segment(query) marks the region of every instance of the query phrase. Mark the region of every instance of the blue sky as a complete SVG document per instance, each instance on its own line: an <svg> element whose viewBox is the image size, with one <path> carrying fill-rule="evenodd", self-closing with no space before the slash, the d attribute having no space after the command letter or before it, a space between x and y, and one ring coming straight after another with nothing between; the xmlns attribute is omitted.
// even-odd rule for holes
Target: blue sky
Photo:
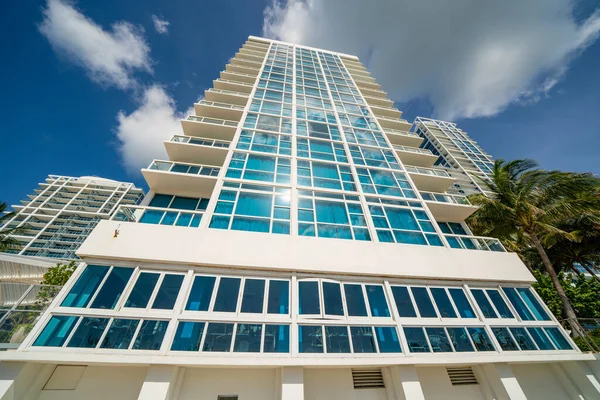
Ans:
<svg viewBox="0 0 600 400"><path fill-rule="evenodd" d="M330 27L325 9L318 9L323 18L311 18L319 1L304 3L294 0L283 4L255 1L119 1L115 0L66 2L55 0L12 2L0 15L2 62L0 66L4 165L9 166L0 200L13 204L26 196L48 173L74 176L93 175L136 183L145 188L138 166L124 163L122 154L145 153L136 163L145 162L161 141L177 131L176 122L212 82L248 36L265 34L314 46L316 41L336 51L354 50L351 35L330 36L320 24ZM408 121L417 116L450 116L495 158L536 158L544 168L600 172L598 149L600 142L600 44L597 38L598 27L592 3L584 2L570 8L568 17L562 14L547 20L525 21L524 26L540 27L532 36L538 40L546 25L559 26L563 21L565 42L562 50L532 51L525 46L518 52L511 52L527 39L505 44L500 30L488 41L471 44L478 61L489 48L499 49L503 60L512 56L510 64L488 77L489 66L471 76L448 75L452 68L465 69L451 54L444 57L441 72L423 67L423 56L408 57L415 40L423 47L444 47L445 34L404 42L395 24L372 22L390 31L377 33L393 39L387 48L372 37L355 50L398 103ZM385 49L401 47L403 73L394 77L389 70L398 71L396 50L389 58ZM421 91L424 82L436 82L439 77L461 83L460 88L438 84ZM108 46L92 47L106 39L123 46L120 53ZM152 16L167 22L165 33L158 32ZM361 12L359 3L348 1L344 12ZM512 12L509 8L493 11L496 16ZM382 0L381 15L392 5ZM52 4L58 9L54 16L46 12ZM531 46L543 49L544 42L532 41ZM551 0L564 7L568 0ZM469 54L460 54L460 59L469 59ZM533 9L531 15L540 15L539 10Z"/></svg>

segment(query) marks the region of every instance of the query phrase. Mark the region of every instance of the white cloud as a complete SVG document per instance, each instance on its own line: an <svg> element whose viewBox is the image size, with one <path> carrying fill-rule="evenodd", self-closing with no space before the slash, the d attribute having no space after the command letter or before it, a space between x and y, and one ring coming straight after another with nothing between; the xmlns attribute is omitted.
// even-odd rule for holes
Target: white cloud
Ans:
<svg viewBox="0 0 600 400"><path fill-rule="evenodd" d="M570 61L598 38L600 31L600 10L581 23L573 15L574 2L570 0L507 0L497 1L463 0L442 1L436 0L381 0L377 1L351 0L289 0L285 3L275 0L264 12L263 35L281 40L358 55L392 99L400 102L418 98L430 100L437 117L451 119L494 115L513 103L530 103L545 97L567 72Z"/></svg>
<svg viewBox="0 0 600 400"><path fill-rule="evenodd" d="M170 24L170 22L155 15L152 15L152 20L154 24L154 26L156 30L159 34L167 34L168 32L168 28Z"/></svg>
<svg viewBox="0 0 600 400"><path fill-rule="evenodd" d="M169 139L175 134L182 134L180 120L188 115L195 115L192 107L182 113L177 112L175 102L169 95L164 88L158 85L154 85L145 89L139 103L139 107L130 114L120 111L117 116L118 126L114 129L119 142L119 151L128 173L137 174L140 168L147 167L153 159L168 159L166 153L163 141Z"/></svg>
<svg viewBox="0 0 600 400"><path fill-rule="evenodd" d="M85 69L91 79L102 85L113 86L123 89L134 87L136 82L132 75L136 71L152 72L150 55L150 49L143 36L143 31L138 27L126 22L117 22L112 25L111 30L107 31L63 0L48 0L47 7L43 10L44 18L39 27L40 32L48 39L54 50Z"/></svg>

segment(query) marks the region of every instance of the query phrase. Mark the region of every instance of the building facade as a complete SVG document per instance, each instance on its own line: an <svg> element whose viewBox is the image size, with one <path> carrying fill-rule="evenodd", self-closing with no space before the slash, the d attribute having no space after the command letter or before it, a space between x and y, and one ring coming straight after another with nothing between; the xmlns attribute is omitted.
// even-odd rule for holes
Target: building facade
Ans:
<svg viewBox="0 0 600 400"><path fill-rule="evenodd" d="M21 399L213 399L217 400L309 399L596 399L600 397L599 372L593 355L581 353L532 288L533 277L515 254L506 252L497 239L472 236L463 221L476 210L463 195L450 192L457 180L444 168L434 168L439 155L420 147L424 140L408 123L356 57L251 36L195 107L195 114L182 121L183 133L165 142L169 160L156 160L142 172L151 191L141 205L122 205L110 221L100 221L77 253L83 260L75 274L41 317L17 351L0 353L3 395Z"/></svg>

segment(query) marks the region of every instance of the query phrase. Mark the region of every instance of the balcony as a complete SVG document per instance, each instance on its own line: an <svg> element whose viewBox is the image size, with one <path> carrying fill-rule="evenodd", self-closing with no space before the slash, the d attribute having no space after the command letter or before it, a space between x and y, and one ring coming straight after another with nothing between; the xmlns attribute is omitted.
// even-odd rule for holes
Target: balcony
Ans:
<svg viewBox="0 0 600 400"><path fill-rule="evenodd" d="M202 100L195 104L194 103L194 108L197 115L200 116L215 118L227 120L239 121L243 115L244 106Z"/></svg>
<svg viewBox="0 0 600 400"><path fill-rule="evenodd" d="M478 207L471 204L465 196L443 193L437 193L421 191L419 192L432 213L436 221L445 222L462 222L468 217L476 211Z"/></svg>
<svg viewBox="0 0 600 400"><path fill-rule="evenodd" d="M247 42L243 44L242 49L248 50L260 53L266 53L266 52L268 49L268 47L265 47L252 43Z"/></svg>
<svg viewBox="0 0 600 400"><path fill-rule="evenodd" d="M393 106L393 102L387 98L375 97L370 96L363 93L363 96L365 100L368 104L370 106L376 106L391 107Z"/></svg>
<svg viewBox="0 0 600 400"><path fill-rule="evenodd" d="M358 78L354 78L354 80L356 84L359 88L360 89L380 90L381 86L373 79L368 79L360 77L356 77Z"/></svg>
<svg viewBox="0 0 600 400"><path fill-rule="evenodd" d="M378 116L377 115L377 119L380 125L384 128L407 131L412 127L412 124L407 121L403 119Z"/></svg>
<svg viewBox="0 0 600 400"><path fill-rule="evenodd" d="M423 142L423 138L415 133L407 131L399 131L391 129L383 129L383 130L390 142L394 145L401 145L417 147Z"/></svg>
<svg viewBox="0 0 600 400"><path fill-rule="evenodd" d="M506 250L498 239L486 237L482 237L463 235L445 234L444 236L448 242L451 248L460 249L479 250L499 252L506 252Z"/></svg>
<svg viewBox="0 0 600 400"><path fill-rule="evenodd" d="M175 161L193 163L201 162L205 164L222 166L224 162L231 143L230 141L226 141L204 138L198 138L187 136L174 135L169 141L164 141L166 150L170 160Z"/></svg>
<svg viewBox="0 0 600 400"><path fill-rule="evenodd" d="M154 160L150 166L146 169L142 169L142 173L150 189L155 192L169 194L192 197L209 198L213 191L221 167L206 165L182 163L177 163L169 161Z"/></svg>
<svg viewBox="0 0 600 400"><path fill-rule="evenodd" d="M266 55L266 53L262 54L256 51L254 51L247 49L242 48L235 55L237 57L238 55L243 56L254 61L260 62L264 62L263 61Z"/></svg>
<svg viewBox="0 0 600 400"><path fill-rule="evenodd" d="M188 136L225 140L231 141L235 134L239 122L228 120L194 116L188 116L187 119L181 121L183 132Z"/></svg>
<svg viewBox="0 0 600 400"><path fill-rule="evenodd" d="M169 209L153 207L133 206L121 206L111 219L117 221L137 223L143 223L159 225L167 225L187 227L198 227L201 219L204 213L203 211L193 211L191 210L181 211L174 209Z"/></svg>
<svg viewBox="0 0 600 400"><path fill-rule="evenodd" d="M215 89L228 90L226 91L241 92L250 94L253 88L253 84L243 83L244 82L235 81L224 79L213 80L213 85Z"/></svg>
<svg viewBox="0 0 600 400"><path fill-rule="evenodd" d="M262 66L263 65L259 62L247 59L242 56L238 57L235 57L231 59L231 64L246 67L253 68L259 70Z"/></svg>
<svg viewBox="0 0 600 400"><path fill-rule="evenodd" d="M249 66L244 66L232 64L227 64L226 67L226 71L235 73L252 75L256 77L257 76L259 71L259 67Z"/></svg>
<svg viewBox="0 0 600 400"><path fill-rule="evenodd" d="M361 93L365 96L369 96L370 97L387 99L387 93L381 90L377 89L359 88Z"/></svg>
<svg viewBox="0 0 600 400"><path fill-rule="evenodd" d="M442 169L426 168L422 167L406 166L405 168L408 173L419 190L423 190L427 191L440 193L444 192L454 183L455 179L448 174L448 172Z"/></svg>
<svg viewBox="0 0 600 400"><path fill-rule="evenodd" d="M432 167L437 160L439 156L434 155L430 150L407 146L397 145L392 145L403 164L407 165L425 167Z"/></svg>
<svg viewBox="0 0 600 400"><path fill-rule="evenodd" d="M375 105L371 105L371 110L376 117L382 116L380 117L400 118L402 114L403 113L396 108L394 107L387 107Z"/></svg>
<svg viewBox="0 0 600 400"><path fill-rule="evenodd" d="M220 76L221 79L248 84L252 86L256 82L257 75L233 72L225 70L226 71L221 71Z"/></svg>
<svg viewBox="0 0 600 400"><path fill-rule="evenodd" d="M233 104L241 106L245 106L248 101L249 95L248 93L233 91L218 89L211 88L205 91L205 99L208 101L224 103Z"/></svg>

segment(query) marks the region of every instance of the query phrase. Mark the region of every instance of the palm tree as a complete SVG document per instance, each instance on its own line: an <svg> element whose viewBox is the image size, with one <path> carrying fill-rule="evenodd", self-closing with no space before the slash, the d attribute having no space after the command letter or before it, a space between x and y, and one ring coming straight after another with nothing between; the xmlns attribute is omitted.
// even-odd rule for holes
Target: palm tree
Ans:
<svg viewBox="0 0 600 400"><path fill-rule="evenodd" d="M470 197L471 202L481 207L470 217L469 224L476 234L490 236L535 248L560 298L564 311L573 329L574 335L580 336L580 330L575 322L577 317L559 281L556 270L549 257L546 248L560 239L575 241L579 238L577 232L560 228L564 221L584 214L595 220L599 218L600 202L599 190L600 180L591 174L574 173L536 169L537 165L533 160L516 160L507 162L500 159L495 162L490 179L483 181L488 195L477 194Z"/></svg>
<svg viewBox="0 0 600 400"><path fill-rule="evenodd" d="M4 202L0 202L0 252L11 250L19 249L21 245L19 241L14 238L13 235L17 235L22 233L29 228L25 226L16 227L12 228L5 227L3 226L15 216L15 212L6 212L7 204Z"/></svg>

